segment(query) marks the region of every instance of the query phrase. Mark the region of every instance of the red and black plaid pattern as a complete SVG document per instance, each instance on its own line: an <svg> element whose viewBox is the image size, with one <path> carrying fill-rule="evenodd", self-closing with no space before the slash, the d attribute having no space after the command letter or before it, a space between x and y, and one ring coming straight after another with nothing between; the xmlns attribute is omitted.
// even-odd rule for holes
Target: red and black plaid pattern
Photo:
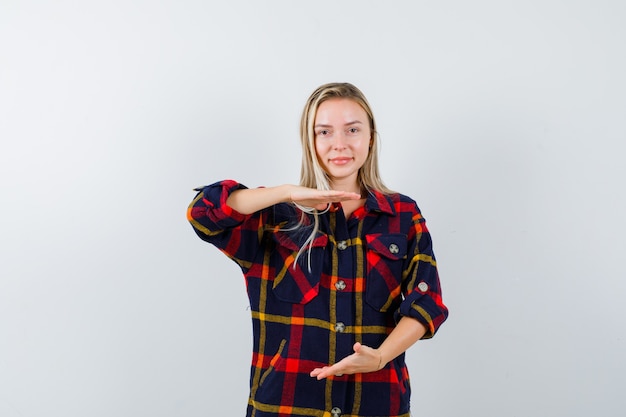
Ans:
<svg viewBox="0 0 626 417"><path fill-rule="evenodd" d="M320 228L310 251L305 251L294 265L298 251L311 232L311 225L295 228L302 213L292 204L279 204L251 215L242 215L228 206L226 200L232 191L246 187L233 181L228 180L202 188L188 209L188 218L200 238L215 245L239 265L244 275L251 309L254 351L251 367L248 417L320 416L327 417L409 417L410 388L408 374L403 354L377 372L333 377L319 381L309 376L311 369L334 363L351 354L355 342L378 348L402 315L416 318L428 328L425 338L432 337L449 314L442 301L440 285L428 230L415 202L401 194L385 195L373 191L363 206L357 210L346 220L338 203L320 217Z"/></svg>

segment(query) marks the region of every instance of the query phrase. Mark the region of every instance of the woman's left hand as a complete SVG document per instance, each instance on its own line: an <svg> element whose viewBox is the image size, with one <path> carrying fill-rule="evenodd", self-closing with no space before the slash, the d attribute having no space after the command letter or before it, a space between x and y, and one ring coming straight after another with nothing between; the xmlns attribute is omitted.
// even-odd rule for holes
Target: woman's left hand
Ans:
<svg viewBox="0 0 626 417"><path fill-rule="evenodd" d="M344 374L349 374L373 372L378 370L383 366L381 353L376 349L363 345L357 342L353 345L354 353L333 365L314 369L310 374L311 377L315 377L320 380L330 376L340 376Z"/></svg>

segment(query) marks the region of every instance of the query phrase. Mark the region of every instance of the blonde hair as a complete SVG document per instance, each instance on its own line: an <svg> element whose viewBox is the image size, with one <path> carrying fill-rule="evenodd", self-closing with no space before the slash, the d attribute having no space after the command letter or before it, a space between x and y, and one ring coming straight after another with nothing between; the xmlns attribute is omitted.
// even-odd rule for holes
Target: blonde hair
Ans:
<svg viewBox="0 0 626 417"><path fill-rule="evenodd" d="M366 160L359 171L357 180L360 184L360 188L368 192L375 190L387 194L393 192L384 185L379 173L378 162L378 136L374 116L368 101L360 90L350 83L330 83L318 87L311 95L307 101L301 117L300 130L302 149L302 158L300 180L300 185L321 190L329 190L330 186L328 176L319 163L316 152L314 126L318 108L325 101L335 98L344 98L352 100L361 106L368 116L371 137L370 150Z"/></svg>
<svg viewBox="0 0 626 417"><path fill-rule="evenodd" d="M301 117L300 128L302 151L302 158L300 178L300 185L321 190L330 190L330 184L328 175L324 170L319 162L316 151L314 126L318 108L324 102L331 99L340 98L350 99L361 106L368 116L371 137L370 148L368 155L358 174L357 181L362 191L368 193L375 190L384 194L389 194L393 192L385 186L379 174L378 161L378 137L375 120L370 105L362 92L356 87L349 83L328 83L319 87L311 94L306 103ZM313 215L313 230L298 252L294 268L302 252L308 247L308 263L310 272L310 259L312 243L319 229L319 213L317 209L298 206L303 212L297 228L304 225L307 213Z"/></svg>

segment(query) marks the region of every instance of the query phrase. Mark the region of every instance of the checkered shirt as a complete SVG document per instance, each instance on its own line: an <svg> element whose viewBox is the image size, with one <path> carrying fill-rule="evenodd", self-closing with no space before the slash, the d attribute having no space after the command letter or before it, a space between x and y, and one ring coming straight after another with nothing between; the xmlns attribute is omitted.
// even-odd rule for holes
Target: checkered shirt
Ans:
<svg viewBox="0 0 626 417"><path fill-rule="evenodd" d="M328 212L320 215L318 232L309 251L304 251L296 263L296 254L312 230L310 215L305 216L305 226L296 227L302 213L293 204L281 203L249 215L243 215L227 205L226 201L231 192L245 187L231 179L197 189L199 193L189 206L188 218L200 238L214 245L239 265L245 278L253 327L253 349L247 417L319 416L324 417L408 417L411 389L403 353L378 372L336 376L321 380L308 376L312 369L335 363L353 352L352 347L355 341L377 349L402 316L414 317L426 326L427 332L424 338L432 337L449 313L442 302L439 280L429 232L415 202L402 194L385 195L377 192L370 193L364 204L346 220L339 204L333 204Z"/></svg>

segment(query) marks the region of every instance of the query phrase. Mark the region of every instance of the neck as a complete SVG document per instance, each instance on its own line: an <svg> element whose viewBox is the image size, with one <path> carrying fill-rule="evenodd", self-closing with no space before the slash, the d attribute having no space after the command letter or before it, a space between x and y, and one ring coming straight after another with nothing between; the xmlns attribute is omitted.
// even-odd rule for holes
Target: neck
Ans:
<svg viewBox="0 0 626 417"><path fill-rule="evenodd" d="M355 182L343 182L339 181L339 182L335 181L330 183L330 186L332 190L351 192L356 192L354 193L361 194L362 192L361 185Z"/></svg>

